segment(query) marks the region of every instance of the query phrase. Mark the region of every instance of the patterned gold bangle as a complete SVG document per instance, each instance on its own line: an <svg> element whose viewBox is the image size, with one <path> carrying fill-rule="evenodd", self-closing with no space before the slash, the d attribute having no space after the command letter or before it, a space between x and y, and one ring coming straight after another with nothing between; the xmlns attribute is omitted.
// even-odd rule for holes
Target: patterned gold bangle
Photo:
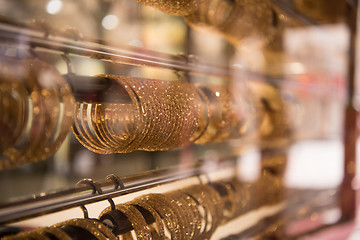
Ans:
<svg viewBox="0 0 360 240"><path fill-rule="evenodd" d="M165 194L170 197L172 202L175 202L178 206L182 216L184 216L185 225L185 229L186 231L185 236L189 237L192 239L196 239L199 235L201 227L201 223L200 216L198 209L195 202L187 195L182 191L178 190Z"/></svg>
<svg viewBox="0 0 360 240"><path fill-rule="evenodd" d="M183 191L184 190L179 190L182 194L194 217L193 216L192 224L194 225L193 228L194 235L193 236L194 239L197 239L200 235L202 224L201 216L197 202Z"/></svg>
<svg viewBox="0 0 360 240"><path fill-rule="evenodd" d="M124 213L131 223L132 227L133 227L136 234L136 238L139 239L150 239L151 235L149 227L148 227L144 218L140 212L133 206L129 204L118 204L120 205L116 205L116 209Z"/></svg>
<svg viewBox="0 0 360 240"><path fill-rule="evenodd" d="M107 239L112 240L117 240L116 236L113 234L111 230L102 223L96 219L91 219L83 218L85 219L81 221L83 221L90 225L91 225L97 228L101 233L105 235Z"/></svg>
<svg viewBox="0 0 360 240"><path fill-rule="evenodd" d="M222 220L222 212L223 208L220 196L214 189L209 186L205 185L195 185L184 190L188 195L193 197L203 207L207 214L203 217L206 217L205 222L205 226L204 230L201 234L201 237L206 238L210 238L213 233L221 222ZM209 228L208 225L210 222L211 226Z"/></svg>
<svg viewBox="0 0 360 240"><path fill-rule="evenodd" d="M182 234L179 223L179 219L175 216L174 217L175 214L171 208L169 207L169 203L165 202L164 202L160 199L155 200L153 194L147 194L149 195L142 196L139 201L142 201L148 204L158 212L159 214L163 219L166 225L166 226L170 233L172 239L178 240L181 239Z"/></svg>
<svg viewBox="0 0 360 240"><path fill-rule="evenodd" d="M51 239L43 235L36 229L37 230L34 230L26 232L21 232L17 234L13 235L6 236L1 239L8 240L25 240L23 239L30 240L36 239L43 240L49 240Z"/></svg>
<svg viewBox="0 0 360 240"><path fill-rule="evenodd" d="M144 201L143 201L140 199L135 199L129 203L133 205L139 206L150 212L151 214L154 218L157 229L154 229L155 232L156 232L157 236L153 236L155 233L152 233L152 237L152 238L159 239L164 239L165 237L164 223L163 222L161 218L161 217L157 211Z"/></svg>
<svg viewBox="0 0 360 240"><path fill-rule="evenodd" d="M60 240L60 239L63 240L71 240L71 237L63 231L61 229L53 227L46 227L39 230L42 234L44 233L48 233Z"/></svg>
<svg viewBox="0 0 360 240"><path fill-rule="evenodd" d="M98 239L101 240L106 240L107 238L100 230L91 223L87 220L89 219L80 218L82 219L73 219L69 220L53 225L53 227L57 227L57 228L65 226L72 226L79 227L87 231L92 235Z"/></svg>

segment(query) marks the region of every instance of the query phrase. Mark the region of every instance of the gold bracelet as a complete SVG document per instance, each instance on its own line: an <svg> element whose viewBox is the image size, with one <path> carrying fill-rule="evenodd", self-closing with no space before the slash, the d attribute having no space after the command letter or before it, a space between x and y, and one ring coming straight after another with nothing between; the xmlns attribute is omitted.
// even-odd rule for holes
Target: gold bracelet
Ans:
<svg viewBox="0 0 360 240"><path fill-rule="evenodd" d="M72 128L74 135L79 142L85 147L94 152L102 154L108 154L112 153L112 151L108 149L107 150L101 145L93 138L89 136L88 135L82 126L87 123L83 123L82 118L81 116L83 111L82 110L83 107L81 103L76 103L74 112L75 112L74 124Z"/></svg>
<svg viewBox="0 0 360 240"><path fill-rule="evenodd" d="M130 204L142 207L143 208L151 213L155 220L155 222L158 231L155 230L158 236L154 237L154 235L152 238L164 239L165 237L164 223L163 222L161 218L161 217L157 211L144 201L143 201L140 199L134 199L134 200L130 202Z"/></svg>
<svg viewBox="0 0 360 240"><path fill-rule="evenodd" d="M148 227L144 218L140 212L133 206L129 204L118 204L120 205L116 205L116 209L124 213L131 223L132 227L133 227L136 234L136 238L139 239L150 239L151 235L149 227Z"/></svg>
<svg viewBox="0 0 360 240"><path fill-rule="evenodd" d="M209 186L205 185L195 185L184 190L188 195L193 197L204 209L206 213L205 226L204 230L201 235L205 238L210 238L213 233L221 222L222 221L223 207L220 196L214 189ZM211 224L210 228L207 227L209 223Z"/></svg>
<svg viewBox="0 0 360 240"><path fill-rule="evenodd" d="M193 200L181 190L177 190L166 194L171 197L172 201L176 203L181 211L181 215L185 217L184 221L186 225L185 225L187 232L186 231L186 236L190 237L192 239L196 239L199 235L201 227L201 221L199 212L195 201Z"/></svg>
<svg viewBox="0 0 360 240"><path fill-rule="evenodd" d="M53 225L53 227L57 227L57 228L65 226L70 226L79 227L87 231L96 238L100 240L106 240L107 238L100 230L91 223L87 220L89 219L80 218L78 219L72 219Z"/></svg>
<svg viewBox="0 0 360 240"><path fill-rule="evenodd" d="M200 236L201 229L202 225L201 216L197 202L193 198L186 194L183 190L179 190L182 194L188 205L194 217L192 221L192 222L194 226L194 233L193 238L196 239Z"/></svg>
<svg viewBox="0 0 360 240"><path fill-rule="evenodd" d="M108 131L117 141L119 145L115 150L115 152L122 153L130 152L136 150L132 146L138 139L142 137L140 134L143 130L144 126L143 114L142 116L141 109L140 100L136 94L131 88L127 81L135 78L121 76L109 75L99 75L100 77L104 77L109 78L115 81L124 88L131 100L130 106L122 106L118 108L115 112L115 116L109 116L107 120L113 121L119 119L118 115L123 116L122 111L125 109L130 112L131 118L125 120L131 123L131 128L127 129L128 133L128 137L124 140L122 134L120 135L115 129L119 126L116 122L111 124L105 123L105 127ZM117 106L120 104L113 104Z"/></svg>
<svg viewBox="0 0 360 240"><path fill-rule="evenodd" d="M25 232L21 232L14 235L11 235L3 237L2 239L7 240L25 240L23 239L30 240L34 239L45 240L51 240L48 237L41 234L38 229L36 229L31 231Z"/></svg>
<svg viewBox="0 0 360 240"><path fill-rule="evenodd" d="M41 233L47 233L57 238L57 239L66 240L71 240L71 237L63 231L61 229L53 227L46 227L39 230Z"/></svg>
<svg viewBox="0 0 360 240"><path fill-rule="evenodd" d="M160 202L155 200L153 194L148 194L139 198L139 199L147 204L148 204L157 211L164 221L166 226L170 233L171 237L171 239L177 240L181 239L181 231L179 223L179 219L175 216L173 215L175 214L171 208L169 208L169 204L160 200Z"/></svg>

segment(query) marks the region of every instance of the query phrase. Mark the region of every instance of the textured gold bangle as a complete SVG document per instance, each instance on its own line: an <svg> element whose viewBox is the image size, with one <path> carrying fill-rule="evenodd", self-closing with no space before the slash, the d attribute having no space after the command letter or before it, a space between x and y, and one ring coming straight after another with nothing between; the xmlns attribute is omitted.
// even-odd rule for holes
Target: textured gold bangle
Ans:
<svg viewBox="0 0 360 240"><path fill-rule="evenodd" d="M0 103L11 112L4 111L1 122L11 117L11 123L19 125L10 129L13 131L7 140L12 145L7 145L7 149L0 149L4 154L0 164L0 168L9 168L19 166L28 162L34 162L45 159L54 153L59 147L69 131L72 119L72 109L74 100L69 86L66 81L55 68L42 61L33 59L21 60L3 57L0 61L0 71L1 75L0 84L0 92L7 91L11 95L5 94L1 94ZM45 78L51 78L51 84L47 83ZM9 84L12 85L10 89L5 86ZM23 128L26 124L29 128ZM2 131L6 135L7 131Z"/></svg>
<svg viewBox="0 0 360 240"><path fill-rule="evenodd" d="M204 230L201 234L201 237L206 238L210 238L213 233L221 222L222 220L222 212L223 208L220 196L214 189L209 186L205 185L195 185L184 190L188 195L193 197L204 209L207 212L205 222L205 226ZM208 226L209 222L211 224L210 229ZM210 215L212 217L209 217L209 213Z"/></svg>
<svg viewBox="0 0 360 240"><path fill-rule="evenodd" d="M47 227L43 228L39 230L42 234L44 233L48 233L52 235L58 239L65 240L71 240L71 237L63 231L61 229L54 227Z"/></svg>
<svg viewBox="0 0 360 240"><path fill-rule="evenodd" d="M201 226L200 220L200 216L198 212L194 211L194 205L196 208L196 203L187 195L182 191L178 190L179 191L175 191L165 194L171 198L171 201L178 205L180 212L181 215L184 216L185 228L186 231L185 236L192 238L190 239L195 239L198 237ZM197 207L196 210L198 211Z"/></svg>
<svg viewBox="0 0 360 240"><path fill-rule="evenodd" d="M34 230L26 232L21 232L17 234L13 235L6 236L0 239L9 240L25 240L23 239L30 240L36 239L43 240L51 240L48 237L43 235L36 229L37 230Z"/></svg>
<svg viewBox="0 0 360 240"><path fill-rule="evenodd" d="M192 199L196 202L200 218L201 223L201 227L199 231L199 239L205 239L208 235L207 233L209 228L211 227L209 220L209 216L210 212L209 207L208 205L204 203L204 199L201 196L201 192L198 191L200 190L195 189L196 187L197 186L194 186L184 189L185 194L186 194ZM193 193L194 188L195 190L198 193Z"/></svg>
<svg viewBox="0 0 360 240"><path fill-rule="evenodd" d="M131 223L132 227L133 227L136 234L136 238L139 239L150 239L151 237L150 229L147 225L145 220L141 213L133 206L128 204L119 204L121 205L116 205L116 209L124 213Z"/></svg>
<svg viewBox="0 0 360 240"><path fill-rule="evenodd" d="M196 201L188 195L182 190L179 190L182 194L193 215L192 224L194 225L193 228L193 239L197 239L199 236L201 231L202 223L201 219L201 215L199 211L199 208Z"/></svg>
<svg viewBox="0 0 360 240"><path fill-rule="evenodd" d="M179 223L179 219L175 216L174 217L175 214L171 208L169 207L169 203L164 202L159 199L157 199L161 201L160 202L155 200L153 194L147 194L149 195L141 196L140 200L145 202L155 209L163 219L165 222L166 226L170 233L171 237L171 239L177 240L181 239L181 231Z"/></svg>
<svg viewBox="0 0 360 240"><path fill-rule="evenodd" d="M155 8L164 12L168 14L181 16L185 16L189 14L197 9L200 1L198 0L183 0L179 2L180 1L172 0L168 0L164 2L159 0L137 0L138 2L148 6L155 7Z"/></svg>
<svg viewBox="0 0 360 240"><path fill-rule="evenodd" d="M157 227L157 229L155 229L156 233L159 236L153 236L155 234L152 234L152 238L159 239L163 239L165 238L165 234L164 225L160 215L159 214L156 210L144 201L143 201L140 199L134 199L134 200L130 202L130 204L139 206L143 208L151 213L155 220L155 223Z"/></svg>
<svg viewBox="0 0 360 240"><path fill-rule="evenodd" d="M98 229L108 238L106 239L113 240L117 240L116 236L113 234L111 230L102 223L96 219L86 219L86 217L83 221L91 225L92 225Z"/></svg>
<svg viewBox="0 0 360 240"><path fill-rule="evenodd" d="M87 231L92 235L98 239L101 240L105 240L108 238L96 227L95 227L93 223L89 222L89 219L86 219L82 218L80 219L73 219L69 220L53 225L53 227L54 227L73 226L82 228L83 229Z"/></svg>
<svg viewBox="0 0 360 240"><path fill-rule="evenodd" d="M203 135L207 128L209 124L210 113L209 104L210 104L208 99L205 95L199 88L195 87L194 86L198 100L199 116L198 122L196 125L196 129L190 139L190 142L195 142Z"/></svg>

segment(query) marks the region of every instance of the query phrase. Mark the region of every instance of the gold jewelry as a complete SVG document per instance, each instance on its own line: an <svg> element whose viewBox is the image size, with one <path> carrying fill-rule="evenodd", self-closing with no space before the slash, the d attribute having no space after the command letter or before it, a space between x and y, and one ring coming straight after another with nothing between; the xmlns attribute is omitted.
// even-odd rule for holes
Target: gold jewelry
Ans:
<svg viewBox="0 0 360 240"><path fill-rule="evenodd" d="M82 109L83 107L81 103L76 103L75 106L75 111L74 109L75 115L74 124L72 128L74 135L79 142L85 147L94 152L102 154L108 154L112 152L108 149L104 149L96 140L87 135L87 134L83 127L83 124L87 124L82 121L82 116L81 116L83 113Z"/></svg>
<svg viewBox="0 0 360 240"><path fill-rule="evenodd" d="M144 201L143 201L140 199L134 199L134 200L130 202L130 204L142 207L143 208L151 213L155 220L155 222L157 229L151 229L152 231L152 238L159 239L163 239L165 238L165 234L164 225L162 220L161 217L157 211ZM155 230L155 234L154 232Z"/></svg>
<svg viewBox="0 0 360 240"><path fill-rule="evenodd" d="M45 240L51 240L48 237L43 235L36 229L28 232L21 232L17 234L13 235L6 236L1 239L8 240L25 240L23 239L30 240L34 239Z"/></svg>
<svg viewBox="0 0 360 240"><path fill-rule="evenodd" d="M173 211L169 206L169 202L165 202L160 198L156 199L156 196L154 200L154 194L147 194L149 195L141 196L140 200L148 204L157 211L164 221L168 230L169 230L171 237L171 239L177 240L181 239L182 234L179 223L179 220Z"/></svg>
<svg viewBox="0 0 360 240"><path fill-rule="evenodd" d="M42 233L47 233L55 237L60 240L60 239L63 240L71 240L71 237L63 231L58 228L52 227L44 227L46 228L41 228L39 231Z"/></svg>
<svg viewBox="0 0 360 240"><path fill-rule="evenodd" d="M205 238L210 238L213 233L221 222L222 220L222 215L223 207L220 196L214 189L209 186L205 185L195 185L184 190L188 195L193 197L204 209L205 213L204 217L205 225L204 229L200 236L200 237ZM208 230L208 226L209 222L211 225Z"/></svg>
<svg viewBox="0 0 360 240"><path fill-rule="evenodd" d="M201 227L200 214L199 216L198 209L196 205L196 204L190 197L180 190L176 191L175 191L165 194L170 197L172 202L176 203L178 206L182 216L184 216L185 227L186 233L185 231L185 236L192 238L190 239L195 239L198 237Z"/></svg>
<svg viewBox="0 0 360 240"><path fill-rule="evenodd" d="M120 205L116 205L116 209L124 213L131 223L132 227L133 227L136 234L136 238L139 239L150 239L151 235L149 227L148 227L144 218L140 212L133 206L128 204L118 204Z"/></svg>
<svg viewBox="0 0 360 240"><path fill-rule="evenodd" d="M106 240L107 238L95 225L88 220L90 219L79 218L81 219L72 219L53 225L53 227L57 227L57 228L65 226L70 226L79 227L87 231L92 235L98 239L101 240Z"/></svg>
<svg viewBox="0 0 360 240"><path fill-rule="evenodd" d="M165 1L165 2L157 0L137 0L138 2L148 6L155 7L155 8L164 12L168 14L180 16L185 16L189 14L197 9L200 1L198 0L184 0L180 1L172 0Z"/></svg>
<svg viewBox="0 0 360 240"><path fill-rule="evenodd" d="M12 126L12 133L7 140L9 143L6 148L1 151L5 154L1 160L0 168L7 168L16 167L28 162L32 162L43 160L54 153L64 140L69 130L73 117L72 110L74 99L69 86L65 80L56 69L46 63L39 60L18 60L10 58L2 58L0 66L1 79L0 80L0 93L4 90L9 94L1 94L0 105L9 108L11 103L11 109L4 111L3 115L0 119L7 120L16 117L10 121L19 126ZM46 78L51 78L50 84ZM5 87L10 84L11 88ZM24 126L31 126L25 129Z"/></svg>

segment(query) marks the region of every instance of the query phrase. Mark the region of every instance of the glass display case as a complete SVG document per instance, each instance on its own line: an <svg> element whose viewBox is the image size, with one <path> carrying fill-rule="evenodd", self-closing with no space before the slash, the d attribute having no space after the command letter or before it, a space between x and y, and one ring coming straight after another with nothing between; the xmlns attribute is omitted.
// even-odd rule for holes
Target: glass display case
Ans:
<svg viewBox="0 0 360 240"><path fill-rule="evenodd" d="M197 0L175 1L145 0L109 0L73 1L69 0L13 1L0 0L0 227L0 238L7 239L328 239L357 239L356 208L356 178L357 108L358 102L356 66L357 1L259 0Z"/></svg>

